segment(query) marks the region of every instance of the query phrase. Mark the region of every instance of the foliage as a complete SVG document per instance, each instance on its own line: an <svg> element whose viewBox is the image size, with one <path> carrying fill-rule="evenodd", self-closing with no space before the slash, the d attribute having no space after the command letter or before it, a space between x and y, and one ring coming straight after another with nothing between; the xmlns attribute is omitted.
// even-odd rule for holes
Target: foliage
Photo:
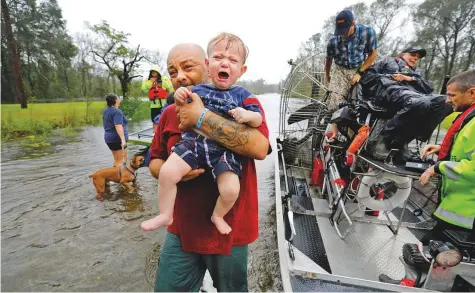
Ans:
<svg viewBox="0 0 475 293"><path fill-rule="evenodd" d="M94 60L95 61L106 66L110 74L117 77L119 79L121 86L122 96L126 99L128 95L130 83L135 78L141 76L135 74L135 73L139 66L139 62L146 56L144 50L140 49L140 44L135 48L130 47L128 44L128 38L130 34L115 29L110 26L107 21L103 20L100 24L92 25L86 23L86 25L94 34L96 38L91 50Z"/></svg>
<svg viewBox="0 0 475 293"><path fill-rule="evenodd" d="M471 0L426 0L414 8L412 16L416 25L416 33L413 42L428 48L429 56L427 56L428 62L423 66L426 72L428 77L440 85L440 81L447 75L451 76L459 72L469 69L473 64L475 41L473 30L475 27L475 1Z"/></svg>
<svg viewBox="0 0 475 293"><path fill-rule="evenodd" d="M147 101L143 101L138 98L130 98L126 100L121 101L120 108L126 117L131 120L136 121L142 120L146 119L150 117L150 103Z"/></svg>
<svg viewBox="0 0 475 293"><path fill-rule="evenodd" d="M378 52L379 57L386 56L397 56L403 48L409 45L417 45L427 49L427 56L420 61L420 66L426 77L439 87L445 75L452 75L475 67L475 6L475 0L426 0L417 5L408 5L405 0L377 0L368 5L364 2L357 3L346 8L353 11L356 17L357 23L369 25L375 29L378 36L379 47ZM315 54L320 57L313 67L315 71L319 70L323 61L328 40L334 33L335 14L324 21L323 27L302 44L298 52L296 63L301 61ZM414 26L415 32L413 35L411 26Z"/></svg>
<svg viewBox="0 0 475 293"><path fill-rule="evenodd" d="M66 100L70 101L80 97L90 96L95 97L103 97L109 92L113 92L113 79L109 76L108 72L94 66L90 53L92 41L90 37L84 34L78 35L73 39L67 32L60 8L55 0L45 0L41 1L29 0L11 0L7 2L10 13L14 35L16 40L21 61L23 83L28 98L34 96L39 100L45 101ZM1 83L2 89L1 93L2 103L16 103L14 89L14 76L5 32L2 28L1 61Z"/></svg>

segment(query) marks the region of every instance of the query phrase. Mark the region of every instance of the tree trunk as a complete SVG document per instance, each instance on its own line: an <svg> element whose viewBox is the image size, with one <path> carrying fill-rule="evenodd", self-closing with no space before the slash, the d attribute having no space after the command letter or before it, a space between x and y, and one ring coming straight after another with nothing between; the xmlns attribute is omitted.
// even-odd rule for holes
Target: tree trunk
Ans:
<svg viewBox="0 0 475 293"><path fill-rule="evenodd" d="M3 15L5 26L5 31L12 61L13 67L13 73L15 80L16 85L15 90L17 97L21 104L21 108L27 108L27 101L25 92L22 78L21 69L20 58L17 49L16 42L14 38L12 28L10 16L6 0L1 0L1 10Z"/></svg>
<svg viewBox="0 0 475 293"><path fill-rule="evenodd" d="M452 53L450 57L450 63L447 76L448 74L450 77L454 66L454 65L457 52L457 48L458 48L457 44L458 36L458 30L456 30L454 35L453 48ZM457 26L456 29L458 29Z"/></svg>
<svg viewBox="0 0 475 293"><path fill-rule="evenodd" d="M11 58L9 57L9 53L10 52L6 51L1 53L1 101L4 102L12 103L12 104L16 102L15 98L15 94L13 78L12 73Z"/></svg>
<svg viewBox="0 0 475 293"><path fill-rule="evenodd" d="M84 63L85 62L82 62L81 71L81 80L82 86L81 84L82 92L83 96L86 97L87 95L87 83L86 76L87 74L86 69Z"/></svg>
<svg viewBox="0 0 475 293"><path fill-rule="evenodd" d="M127 79L122 78L118 79L120 80L122 93L123 100L126 100L127 99L128 85Z"/></svg>
<svg viewBox="0 0 475 293"><path fill-rule="evenodd" d="M89 73L89 69L87 72L87 76L89 88L89 93L91 96L92 97L93 97L92 86L92 77L90 71Z"/></svg>
<svg viewBox="0 0 475 293"><path fill-rule="evenodd" d="M469 70L471 63L472 65L472 60L475 54L475 38L471 40L470 48L469 51L467 61L465 65L465 67L463 71L465 71Z"/></svg>
<svg viewBox="0 0 475 293"><path fill-rule="evenodd" d="M113 74L112 76L111 74L112 84L113 93L116 93L116 78Z"/></svg>
<svg viewBox="0 0 475 293"><path fill-rule="evenodd" d="M32 66L31 63L31 56L30 47L28 46L26 46L27 62L27 76L28 82L30 86L30 94L33 93L35 93L35 85L32 78L31 71Z"/></svg>
<svg viewBox="0 0 475 293"><path fill-rule="evenodd" d="M435 51L436 49L435 44L432 49L432 53L430 59L426 72L426 79L428 79L429 81L430 77L431 71L433 63L435 56Z"/></svg>

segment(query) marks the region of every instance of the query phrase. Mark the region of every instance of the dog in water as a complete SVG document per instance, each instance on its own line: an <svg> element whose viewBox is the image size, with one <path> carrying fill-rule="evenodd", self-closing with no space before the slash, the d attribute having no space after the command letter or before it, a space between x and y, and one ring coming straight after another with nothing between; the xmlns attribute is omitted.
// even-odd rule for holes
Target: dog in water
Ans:
<svg viewBox="0 0 475 293"><path fill-rule="evenodd" d="M125 165L121 165L118 167L106 168L102 168L93 173L88 176L93 179L93 183L96 189L97 193L96 198L99 200L103 200L103 194L105 190L107 183L111 181L122 184L126 188L128 192L132 192L135 189L128 182L132 182L135 187L137 172L139 168L144 166L145 158L142 156L135 156Z"/></svg>

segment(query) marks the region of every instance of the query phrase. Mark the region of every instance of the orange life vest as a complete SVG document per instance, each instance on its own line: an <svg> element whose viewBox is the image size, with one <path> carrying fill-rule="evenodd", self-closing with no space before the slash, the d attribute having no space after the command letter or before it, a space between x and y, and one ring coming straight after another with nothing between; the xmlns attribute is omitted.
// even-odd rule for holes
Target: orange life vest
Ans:
<svg viewBox="0 0 475 293"><path fill-rule="evenodd" d="M148 95L149 93L149 100L155 102L156 99L166 99L168 95L168 92L164 89L162 87L162 83L160 82L154 82L149 90Z"/></svg>

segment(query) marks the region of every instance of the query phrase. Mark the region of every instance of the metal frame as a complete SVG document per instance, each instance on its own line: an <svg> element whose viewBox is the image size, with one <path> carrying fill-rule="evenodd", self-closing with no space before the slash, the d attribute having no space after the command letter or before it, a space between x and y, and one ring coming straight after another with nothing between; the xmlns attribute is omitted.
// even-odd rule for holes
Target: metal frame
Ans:
<svg viewBox="0 0 475 293"><path fill-rule="evenodd" d="M408 287L392 284L362 279L324 273L310 272L303 271L294 269L290 271L290 276L299 276L305 278L316 280L321 280L339 284L376 289L383 291L408 292L429 292L428 290L419 288L412 287Z"/></svg>

